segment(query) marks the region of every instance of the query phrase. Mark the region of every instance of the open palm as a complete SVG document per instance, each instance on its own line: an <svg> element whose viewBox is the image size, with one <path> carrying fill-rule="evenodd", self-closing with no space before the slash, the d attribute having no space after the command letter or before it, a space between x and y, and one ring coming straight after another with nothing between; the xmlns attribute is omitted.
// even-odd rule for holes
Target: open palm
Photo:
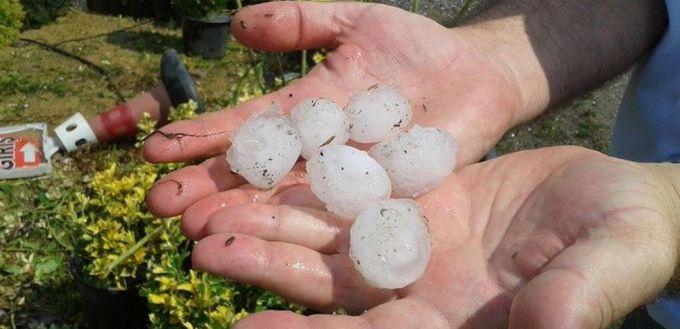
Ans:
<svg viewBox="0 0 680 329"><path fill-rule="evenodd" d="M358 316L317 315L306 317L287 312L267 312L254 315L240 322L237 328L503 328L510 324L510 328L601 328L657 293L669 279L675 265L675 229L661 202L656 177L646 167L575 147L559 147L517 153L487 162L471 165L450 176L441 187L417 199L428 219L433 253L425 274L413 284L401 290L378 290L367 286L347 256L349 223L328 214L310 192L303 174L294 171L279 188L264 192L247 186L229 192L229 198L202 200L188 209L182 220L183 230L189 237L200 240L192 254L195 267L238 281L267 288L289 299L319 310L330 311L341 307Z"/></svg>
<svg viewBox="0 0 680 329"><path fill-rule="evenodd" d="M287 111L301 100L310 97L328 97L344 105L352 94L378 83L392 84L407 96L414 108L414 123L448 129L464 146L458 160L461 165L477 161L518 120L515 116L518 100L516 88L500 65L455 31L446 28L422 16L384 5L351 3L273 2L245 8L233 17L232 32L245 46L268 51L287 51L311 48L325 48L330 50L326 61L316 66L308 75L285 88L227 110L203 115L195 120L175 123L162 128L163 132L186 134L181 138L168 138L159 134L150 137L145 146L145 157L152 162L183 161L215 156L202 164L177 171L168 177L182 184L183 193L178 195L174 184L159 184L148 197L151 210L159 216L178 215L189 205L200 199L241 185L243 181L229 171L223 159L230 133L253 113L264 110L273 102Z"/></svg>

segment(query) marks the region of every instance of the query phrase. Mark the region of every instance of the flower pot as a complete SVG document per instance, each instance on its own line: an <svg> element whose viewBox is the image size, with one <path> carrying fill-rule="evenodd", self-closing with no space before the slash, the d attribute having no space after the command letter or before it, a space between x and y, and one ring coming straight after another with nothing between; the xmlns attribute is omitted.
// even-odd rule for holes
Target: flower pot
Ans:
<svg viewBox="0 0 680 329"><path fill-rule="evenodd" d="M112 291L108 289L99 287L92 283L82 271L82 261L76 257L72 257L70 264L70 271L76 283L76 289L81 299L83 315L88 328L98 329L131 328L148 328L148 307L146 299L139 295L139 288L133 288L123 291Z"/></svg>
<svg viewBox="0 0 680 329"><path fill-rule="evenodd" d="M226 43L229 32L229 24L232 17L225 15L217 15L204 18L196 18L187 16L183 16L182 22L182 26L184 50L189 54L202 56L207 59L218 59L224 57Z"/></svg>

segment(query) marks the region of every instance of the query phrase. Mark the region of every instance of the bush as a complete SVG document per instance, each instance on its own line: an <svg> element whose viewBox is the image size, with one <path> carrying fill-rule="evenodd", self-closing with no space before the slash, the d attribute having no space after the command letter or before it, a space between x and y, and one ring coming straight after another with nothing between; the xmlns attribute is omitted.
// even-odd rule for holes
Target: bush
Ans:
<svg viewBox="0 0 680 329"><path fill-rule="evenodd" d="M62 15L67 11L71 4L71 0L20 0L25 10L26 14L23 29L33 29L41 27L41 26L52 22L58 17Z"/></svg>
<svg viewBox="0 0 680 329"><path fill-rule="evenodd" d="M211 15L224 13L227 8L227 0L173 0L172 2L176 9L180 11L182 14L193 17L205 17Z"/></svg>
<svg viewBox="0 0 680 329"><path fill-rule="evenodd" d="M3 47L15 39L19 34L20 29L22 25L22 21L24 17L24 12L20 3L16 0L0 0L0 47Z"/></svg>

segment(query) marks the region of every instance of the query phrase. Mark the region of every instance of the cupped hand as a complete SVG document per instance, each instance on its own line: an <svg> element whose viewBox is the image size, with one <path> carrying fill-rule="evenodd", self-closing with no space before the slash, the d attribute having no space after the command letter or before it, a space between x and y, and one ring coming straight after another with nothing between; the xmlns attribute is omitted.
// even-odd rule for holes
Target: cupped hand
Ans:
<svg viewBox="0 0 680 329"><path fill-rule="evenodd" d="M223 111L203 115L195 120L174 123L160 129L167 135L156 134L150 137L144 147L145 157L152 162L175 162L215 156L199 165L188 167L171 174L166 179L174 179L174 184L157 184L147 199L152 212L161 216L173 216L181 213L191 204L205 197L240 186L244 181L230 172L223 155L228 146L230 133L253 113L264 110L273 102L286 111L303 99L311 97L328 97L344 105L352 94L378 83L394 85L409 99L413 107L415 123L448 129L464 146L458 160L460 165L477 161L512 126L517 123L518 91L507 70L489 54L481 52L478 39L460 31L448 29L422 16L384 5L359 3L272 2L245 8L233 17L232 30L234 36L246 46L263 51L288 51L312 48L325 48L330 50L326 59L303 78L285 88ZM169 138L171 133L183 134L181 138Z"/></svg>
<svg viewBox="0 0 680 329"><path fill-rule="evenodd" d="M307 317L288 312L266 312L253 315L241 321L236 328L350 328L506 328L601 328L653 296L669 281L676 262L676 239L680 231L668 210L658 176L643 165L607 157L596 152L574 147L557 147L516 153L493 160L468 166L451 175L438 189L418 198L428 222L432 246L432 256L426 272L419 280L401 290L380 290L367 286L347 256L349 223L327 213L311 193L299 168L288 179L284 187L264 192L247 188L231 190L222 210L210 213L199 203L190 208L182 223L185 234L200 241L192 252L194 267L241 282L267 288L290 300L324 311L345 308L353 316L313 315Z"/></svg>

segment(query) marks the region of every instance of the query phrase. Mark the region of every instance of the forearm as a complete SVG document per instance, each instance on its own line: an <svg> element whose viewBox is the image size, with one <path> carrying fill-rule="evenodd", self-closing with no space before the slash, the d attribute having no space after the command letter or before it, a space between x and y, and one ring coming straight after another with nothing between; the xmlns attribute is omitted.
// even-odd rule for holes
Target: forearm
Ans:
<svg viewBox="0 0 680 329"><path fill-rule="evenodd" d="M582 1L546 0L502 0L468 25L460 28L461 32L470 35L482 52L493 58L508 74L510 80L515 82L520 93L520 108L516 118L519 123L531 119L550 106L557 104L598 85L627 69L658 41L665 28L667 19L663 0L618 1L614 0L586 0Z"/></svg>
<svg viewBox="0 0 680 329"><path fill-rule="evenodd" d="M675 235L677 238L677 242L676 246L678 259L676 265L676 269L672 278L669 284L668 289L673 295L680 296L680 164L646 164L653 172L660 184L660 198L665 201L666 208L665 212L669 218L675 225L676 230Z"/></svg>

